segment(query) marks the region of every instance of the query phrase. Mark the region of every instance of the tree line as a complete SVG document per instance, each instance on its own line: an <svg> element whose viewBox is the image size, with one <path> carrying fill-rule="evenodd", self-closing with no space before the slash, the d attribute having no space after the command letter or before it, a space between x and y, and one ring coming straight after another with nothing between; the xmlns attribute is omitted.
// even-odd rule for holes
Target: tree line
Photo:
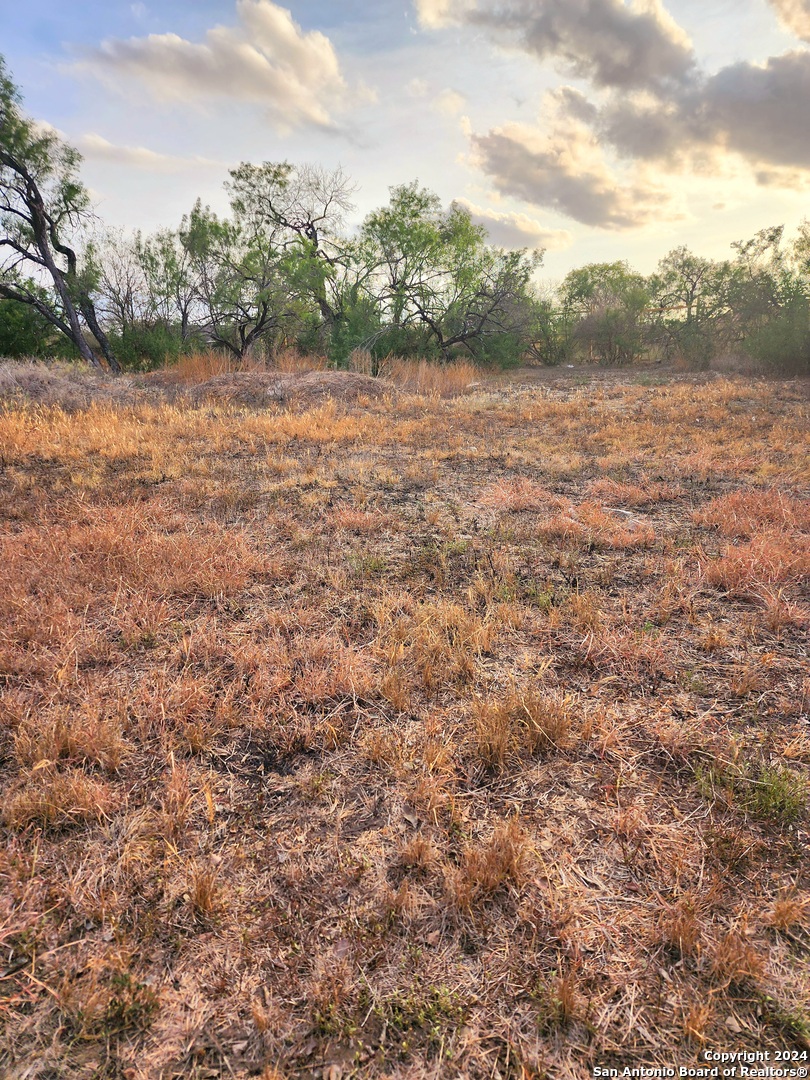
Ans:
<svg viewBox="0 0 810 1080"><path fill-rule="evenodd" d="M572 271L554 288L537 284L543 251L499 249L459 202L444 208L438 196L414 182L391 188L389 203L367 215L358 229L346 229L355 188L343 171L286 163L242 164L230 171L226 187L230 211L222 217L198 200L177 227L129 236L103 229L91 213L89 196L79 177L80 154L23 113L19 92L0 58L0 355L74 355L110 371L158 366L186 351L215 347L237 359L289 345L326 355L337 368L348 364L353 349L363 349L375 360L391 354L448 360L461 355L486 363L509 364L528 359L551 365L584 359L612 366L645 359L678 358L695 368L706 367L719 352L745 351L767 369L797 374L810 371L810 226L806 221L788 242L781 226L762 230L752 239L732 244L733 256L721 262L702 258L680 246L663 258L654 274L644 277L622 262L592 264Z"/></svg>

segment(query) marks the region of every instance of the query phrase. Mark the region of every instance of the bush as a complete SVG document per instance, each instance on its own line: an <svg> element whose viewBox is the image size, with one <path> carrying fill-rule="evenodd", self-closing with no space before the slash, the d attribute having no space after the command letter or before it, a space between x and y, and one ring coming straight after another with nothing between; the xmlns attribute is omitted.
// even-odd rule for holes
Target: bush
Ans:
<svg viewBox="0 0 810 1080"><path fill-rule="evenodd" d="M810 375L810 299L800 295L787 304L763 326L750 334L744 342L745 349L763 368L774 373L789 375Z"/></svg>
<svg viewBox="0 0 810 1080"><path fill-rule="evenodd" d="M128 326L119 332L112 332L108 335L112 349L123 369L131 371L143 371L154 370L168 362L176 361L181 352L185 350L179 331L172 327L158 324L151 326L143 325Z"/></svg>
<svg viewBox="0 0 810 1080"><path fill-rule="evenodd" d="M44 358L62 357L67 358L75 355L75 351L35 309L19 302L7 300L0 300L0 356L11 358L35 357Z"/></svg>

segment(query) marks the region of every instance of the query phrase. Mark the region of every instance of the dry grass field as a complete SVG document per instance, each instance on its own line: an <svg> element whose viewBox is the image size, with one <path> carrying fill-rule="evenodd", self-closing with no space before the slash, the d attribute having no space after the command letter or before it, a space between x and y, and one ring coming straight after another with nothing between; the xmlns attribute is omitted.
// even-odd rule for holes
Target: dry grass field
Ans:
<svg viewBox="0 0 810 1080"><path fill-rule="evenodd" d="M421 385L412 371L383 384L359 374L302 376L290 371L282 394L251 373L199 385L149 377L77 390L68 402L43 375L34 397L8 389L0 414L0 833L0 1075L7 1080L225 1078L586 1078L595 1067L696 1066L708 1050L810 1050L810 883L808 609L809 529L807 387L799 382L564 374L531 383L489 382L450 398L465 379Z"/></svg>

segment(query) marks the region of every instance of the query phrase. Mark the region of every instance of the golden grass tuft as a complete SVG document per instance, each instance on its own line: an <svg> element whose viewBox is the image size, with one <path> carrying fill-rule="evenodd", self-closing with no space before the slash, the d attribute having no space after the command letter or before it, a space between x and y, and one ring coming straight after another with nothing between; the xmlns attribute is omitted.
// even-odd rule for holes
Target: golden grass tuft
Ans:
<svg viewBox="0 0 810 1080"><path fill-rule="evenodd" d="M6 795L2 803L2 820L7 827L18 830L34 825L46 828L62 829L102 820L114 808L115 800L110 787L104 782L80 772L56 772L48 760L36 764L31 773Z"/></svg>
<svg viewBox="0 0 810 1080"><path fill-rule="evenodd" d="M475 904L491 899L502 890L519 889L526 881L530 870L532 851L528 837L518 820L514 818L497 826L488 841L468 846L458 867L449 872L446 884L450 901L459 911L470 912Z"/></svg>
<svg viewBox="0 0 810 1080"><path fill-rule="evenodd" d="M471 385L480 381L481 371L471 362L460 358L443 365L423 360L412 360L391 356L376 361L367 351L357 349L350 355L349 370L368 375L375 374L389 381L399 388L409 393L435 398L451 398L464 393Z"/></svg>
<svg viewBox="0 0 810 1080"><path fill-rule="evenodd" d="M571 703L558 692L540 687L521 691L514 687L506 695L476 700L474 707L474 726L473 747L475 755L487 769L502 769L509 763L524 757L539 757L565 749L572 733L572 716Z"/></svg>

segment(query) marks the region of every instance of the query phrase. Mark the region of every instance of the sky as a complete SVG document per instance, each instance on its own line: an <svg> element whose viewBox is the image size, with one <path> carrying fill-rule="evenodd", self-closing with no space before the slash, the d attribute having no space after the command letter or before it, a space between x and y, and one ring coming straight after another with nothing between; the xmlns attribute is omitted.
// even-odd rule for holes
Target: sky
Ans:
<svg viewBox="0 0 810 1080"><path fill-rule="evenodd" d="M390 186L417 180L448 203L461 201L497 245L546 249L542 274L552 282L585 263L621 260L647 274L670 249L683 245L706 257L726 258L733 241L751 238L761 228L784 223L789 235L810 212L810 0L611 0L288 0L287 6L267 0L87 0L71 5L62 0L0 0L0 53L23 95L26 113L52 126L84 156L81 175L105 224L126 230L176 226L197 198L225 213L228 170L241 162L283 161L344 169L356 186L348 228L388 200Z"/></svg>

